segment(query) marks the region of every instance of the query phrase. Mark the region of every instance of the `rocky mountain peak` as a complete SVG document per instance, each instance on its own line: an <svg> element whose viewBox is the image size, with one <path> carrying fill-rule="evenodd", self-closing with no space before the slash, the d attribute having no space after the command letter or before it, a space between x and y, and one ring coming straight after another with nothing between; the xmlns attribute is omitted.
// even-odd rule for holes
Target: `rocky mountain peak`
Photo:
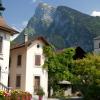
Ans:
<svg viewBox="0 0 100 100"><path fill-rule="evenodd" d="M20 43L19 44L24 42L24 34L28 34L29 39L32 39L38 36L42 36L46 38L46 40L52 44L58 49L62 49L68 47L72 47L79 46L86 51L92 51L93 49L93 38L99 35L100 35L100 18L98 17L92 17L86 14L84 14L78 11L68 7L63 6L59 6L56 8L49 5L45 3L39 3L35 11L34 17L33 15L31 19L30 19L27 26L21 33L14 41L15 45L16 44Z"/></svg>
<svg viewBox="0 0 100 100"><path fill-rule="evenodd" d="M53 6L46 4L48 3L39 3L36 9L34 17L41 19L50 19L51 20L53 16L56 9L57 8L51 7Z"/></svg>

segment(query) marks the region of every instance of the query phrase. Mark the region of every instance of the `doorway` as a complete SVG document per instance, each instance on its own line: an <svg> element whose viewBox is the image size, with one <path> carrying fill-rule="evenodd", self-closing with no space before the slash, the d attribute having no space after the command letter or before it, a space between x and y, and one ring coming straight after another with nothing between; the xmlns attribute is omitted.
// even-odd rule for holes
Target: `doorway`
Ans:
<svg viewBox="0 0 100 100"><path fill-rule="evenodd" d="M40 87L40 76L35 76L34 79L34 93L36 94L38 90Z"/></svg>

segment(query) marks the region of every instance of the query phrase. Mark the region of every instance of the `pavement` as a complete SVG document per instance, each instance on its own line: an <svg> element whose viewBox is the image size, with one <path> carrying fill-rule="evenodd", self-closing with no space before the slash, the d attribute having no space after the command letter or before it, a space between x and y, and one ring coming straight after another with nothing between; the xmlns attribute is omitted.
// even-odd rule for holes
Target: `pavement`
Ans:
<svg viewBox="0 0 100 100"><path fill-rule="evenodd" d="M43 99L41 100L58 100L60 99L52 98L43 97ZM39 100L38 97L39 96L34 95L33 98L33 100Z"/></svg>
<svg viewBox="0 0 100 100"><path fill-rule="evenodd" d="M65 100L82 100L82 97L70 97L72 98L65 99ZM64 99L63 99L51 98L43 97L43 99L41 100L64 100ZM39 97L35 95L34 97L33 95L33 100L40 100L37 98Z"/></svg>

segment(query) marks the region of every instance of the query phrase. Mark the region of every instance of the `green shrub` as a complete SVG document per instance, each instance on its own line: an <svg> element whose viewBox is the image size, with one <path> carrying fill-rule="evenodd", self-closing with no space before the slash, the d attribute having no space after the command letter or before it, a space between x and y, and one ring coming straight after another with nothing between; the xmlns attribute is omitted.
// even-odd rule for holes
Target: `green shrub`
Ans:
<svg viewBox="0 0 100 100"><path fill-rule="evenodd" d="M45 95L45 94L42 88L40 87L37 92L37 95L41 96Z"/></svg>

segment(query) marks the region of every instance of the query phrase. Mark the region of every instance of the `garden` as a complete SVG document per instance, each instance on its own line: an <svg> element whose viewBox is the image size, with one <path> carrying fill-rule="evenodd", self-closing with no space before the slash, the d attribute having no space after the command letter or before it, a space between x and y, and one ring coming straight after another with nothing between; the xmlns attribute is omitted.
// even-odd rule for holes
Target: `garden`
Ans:
<svg viewBox="0 0 100 100"><path fill-rule="evenodd" d="M8 91L0 90L0 100L31 100L32 99L32 95L28 92L25 92L21 90L14 90Z"/></svg>

